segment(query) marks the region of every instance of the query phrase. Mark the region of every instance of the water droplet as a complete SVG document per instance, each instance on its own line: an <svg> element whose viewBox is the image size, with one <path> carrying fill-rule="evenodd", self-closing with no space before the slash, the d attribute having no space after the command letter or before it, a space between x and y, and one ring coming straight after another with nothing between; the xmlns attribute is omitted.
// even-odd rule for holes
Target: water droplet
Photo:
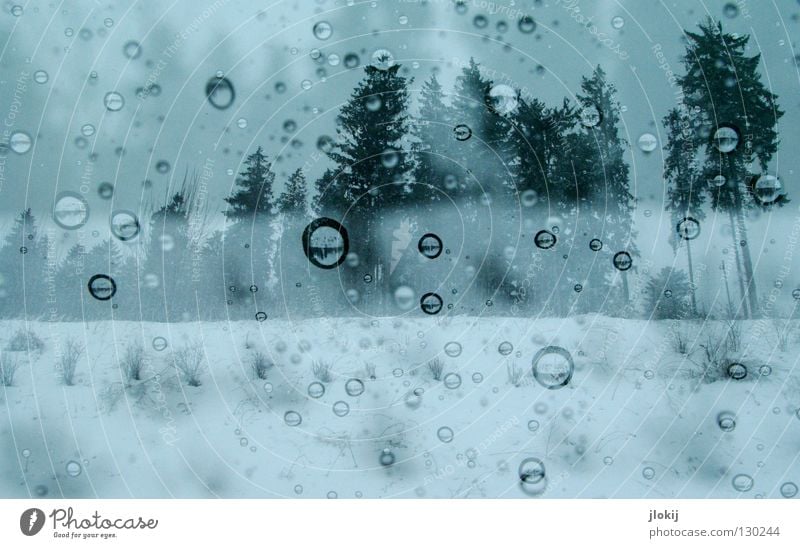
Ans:
<svg viewBox="0 0 800 548"><path fill-rule="evenodd" d="M14 152L21 155L27 153L32 147L33 140L29 134L20 130L12 132L9 138L9 147Z"/></svg>
<svg viewBox="0 0 800 548"><path fill-rule="evenodd" d="M584 127L591 128L595 127L601 123L602 119L602 115L599 109L594 105L588 105L582 109L581 114L581 123Z"/></svg>
<svg viewBox="0 0 800 548"><path fill-rule="evenodd" d="M728 366L727 371L728 375L731 379L738 380L744 379L747 375L747 368L743 364L737 363L732 363Z"/></svg>
<svg viewBox="0 0 800 548"><path fill-rule="evenodd" d="M89 206L85 199L79 194L71 191L64 191L57 196L55 204L53 208L53 218L57 225L66 230L74 230L80 228L85 225L89 217Z"/></svg>
<svg viewBox="0 0 800 548"><path fill-rule="evenodd" d="M388 449L384 449L381 453L379 459L381 466L390 466L395 463L396 458L393 452Z"/></svg>
<svg viewBox="0 0 800 548"><path fill-rule="evenodd" d="M438 439L444 443L450 443L454 438L454 432L450 427L444 426L438 429L437 433Z"/></svg>
<svg viewBox="0 0 800 548"><path fill-rule="evenodd" d="M124 97L119 92L111 91L106 93L104 97L104 104L107 110L114 112L118 111L122 109L125 103Z"/></svg>
<svg viewBox="0 0 800 548"><path fill-rule="evenodd" d="M739 8L735 2L729 2L724 5L723 10L723 14L728 18L736 18L739 14Z"/></svg>
<svg viewBox="0 0 800 548"><path fill-rule="evenodd" d="M518 20L518 30L524 34L528 34L533 33L536 29L536 23L533 18L528 15L525 15Z"/></svg>
<svg viewBox="0 0 800 548"><path fill-rule="evenodd" d="M448 373L443 380L444 386L449 389L455 389L461 386L462 380L460 376L456 373Z"/></svg>
<svg viewBox="0 0 800 548"><path fill-rule="evenodd" d="M80 475L82 471L82 467L80 463L73 460L71 460L66 463L65 469L67 474L71 477L76 477Z"/></svg>
<svg viewBox="0 0 800 548"><path fill-rule="evenodd" d="M218 75L211 78L206 84L205 89L205 93L210 104L216 108L222 110L226 109L232 105L235 99L235 91L232 83L226 77L222 76Z"/></svg>
<svg viewBox="0 0 800 548"><path fill-rule="evenodd" d="M136 59L141 56L142 50L140 44L136 41L129 41L124 44L123 48L123 52L125 56L129 59Z"/></svg>
<svg viewBox="0 0 800 548"><path fill-rule="evenodd" d="M532 361L532 366L534 378L544 387L551 390L562 388L568 384L572 377L574 370L574 363L570 354L567 350L557 346L547 346L538 351Z"/></svg>
<svg viewBox="0 0 800 548"><path fill-rule="evenodd" d="M460 343L455 341L452 341L445 344L444 349L446 355L453 358L460 356L462 352L462 347Z"/></svg>
<svg viewBox="0 0 800 548"><path fill-rule="evenodd" d="M284 416L284 420L287 425L293 427L299 426L302 422L302 418L300 414L295 411L287 411Z"/></svg>
<svg viewBox="0 0 800 548"><path fill-rule="evenodd" d="M508 341L505 341L500 343L498 347L498 351L502 356L506 356L510 355L513 351L513 347L512 343Z"/></svg>
<svg viewBox="0 0 800 548"><path fill-rule="evenodd" d="M348 380L345 385L345 389L347 394L352 397L356 397L361 395L363 393L365 388L363 382L359 379L352 378Z"/></svg>
<svg viewBox="0 0 800 548"><path fill-rule="evenodd" d="M343 401L338 401L334 403L332 408L335 415L339 417L343 417L349 414L350 410L350 405Z"/></svg>
<svg viewBox="0 0 800 548"><path fill-rule="evenodd" d="M781 495L785 498L793 498L797 495L798 491L798 487L795 483L791 482L786 482L781 485L780 490Z"/></svg>
<svg viewBox="0 0 800 548"><path fill-rule="evenodd" d="M518 469L518 475L521 481L528 484L536 484L542 481L545 476L545 467L543 462L539 459L535 457L529 457L522 460Z"/></svg>
<svg viewBox="0 0 800 548"><path fill-rule="evenodd" d="M313 33L315 37L321 40L326 40L331 37L333 32L333 28L330 23L325 21L321 21L316 23L313 27Z"/></svg>
<svg viewBox="0 0 800 548"><path fill-rule="evenodd" d="M642 133L638 139L637 143L640 149L645 152L649 153L655 150L658 145L658 141L656 137L651 133Z"/></svg>
<svg viewBox="0 0 800 548"><path fill-rule="evenodd" d="M746 474L736 474L732 479L732 485L734 489L740 492L746 492L751 490L754 484L754 481L752 477Z"/></svg>
<svg viewBox="0 0 800 548"><path fill-rule="evenodd" d="M730 432L734 430L736 426L736 418L734 413L726 411L718 413L717 421L719 428L724 432Z"/></svg>
<svg viewBox="0 0 800 548"><path fill-rule="evenodd" d="M737 147L740 141L740 135L738 129L731 125L721 125L716 130L713 136L712 142L715 148L720 152L726 154L734 151Z"/></svg>
<svg viewBox="0 0 800 548"><path fill-rule="evenodd" d="M308 395L313 398L317 399L323 396L325 392L325 388L323 384L316 381L309 384L307 391Z"/></svg>

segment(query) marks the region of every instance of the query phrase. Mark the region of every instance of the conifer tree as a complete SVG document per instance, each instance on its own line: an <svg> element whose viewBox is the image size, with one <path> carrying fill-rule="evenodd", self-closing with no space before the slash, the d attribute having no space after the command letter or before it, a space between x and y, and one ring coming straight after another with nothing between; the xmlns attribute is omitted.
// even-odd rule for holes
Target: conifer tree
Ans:
<svg viewBox="0 0 800 548"><path fill-rule="evenodd" d="M358 279L369 278L381 305L389 287L390 252L387 245L393 228L390 224L391 213L409 202L413 182L409 175L414 166L411 152L408 79L399 74L400 65L380 58L376 64L364 67L365 74L338 115L337 142L328 155L336 165L317 185L320 195L317 204L318 209L339 215L350 235L350 249L360 257L359 270L345 275L348 284L354 287Z"/></svg>
<svg viewBox="0 0 800 548"><path fill-rule="evenodd" d="M35 217L29 208L20 213L16 219L0 250L0 317L22 317L37 318L44 312L46 305L46 289L45 285L48 247L48 238L40 233Z"/></svg>
<svg viewBox="0 0 800 548"><path fill-rule="evenodd" d="M256 216L270 213L273 205L272 188L275 175L271 169L272 165L268 160L260 146L245 159L245 167L237 180L237 190L225 199L229 206L225 213L228 218L235 221L246 219L252 222Z"/></svg>
<svg viewBox="0 0 800 548"><path fill-rule="evenodd" d="M607 80L605 72L598 65L590 78L584 77L581 84L581 93L577 95L582 111L594 108L600 113L600 121L594 125L585 125L574 141L568 156L576 177L573 200L581 217L586 222L575 230L576 237L582 238L581 247L588 248L590 239L597 238L603 241L604 267L595 264L588 276L611 273L615 277L617 272L612 266L611 256L620 251L626 251L633 257L638 256L633 223L634 198L630 191L629 180L629 167L623 158L627 143L619 134L620 107L616 97L616 87ZM623 289L621 302L628 303L630 299L626 272L621 272ZM599 296L602 282L597 279L583 285Z"/></svg>
<svg viewBox="0 0 800 548"><path fill-rule="evenodd" d="M741 264L740 278L744 279L746 308L754 316L758 314L758 301L745 219L746 211L757 207L768 208L782 205L787 200L784 194L766 203L757 200L751 185L751 166L757 163L761 171L765 171L778 146L777 122L783 114L777 103L777 96L766 88L758 71L761 55L746 56L746 50L750 36L724 33L721 24L710 19L699 25L699 32L685 32L687 46L683 61L686 74L679 79L686 107L696 113L695 130L697 139L707 144L702 170L704 180L717 180L724 183L711 189L710 196L711 207L716 210L727 212L730 217L734 249L741 252ZM729 135L726 144L718 139L720 130Z"/></svg>
<svg viewBox="0 0 800 548"><path fill-rule="evenodd" d="M281 213L297 217L305 217L308 208L306 178L301 169L297 169L290 177L285 190L280 196L277 201L277 207Z"/></svg>
<svg viewBox="0 0 800 548"><path fill-rule="evenodd" d="M417 163L414 174L417 184L414 189L414 199L423 211L431 212L434 204L442 200L441 192L446 192L444 185L444 178L458 171L448 155L453 147L453 128L451 112L444 101L445 93L435 74L424 83L420 92L419 118L414 125L414 131L417 141L416 151Z"/></svg>

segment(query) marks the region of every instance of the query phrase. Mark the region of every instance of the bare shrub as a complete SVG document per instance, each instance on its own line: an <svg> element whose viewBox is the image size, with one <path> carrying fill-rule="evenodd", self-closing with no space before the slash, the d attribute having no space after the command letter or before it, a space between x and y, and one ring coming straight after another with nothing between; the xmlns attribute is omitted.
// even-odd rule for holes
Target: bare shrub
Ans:
<svg viewBox="0 0 800 548"><path fill-rule="evenodd" d="M42 340L33 330L21 328L16 331L7 344L7 350L12 351L28 351L29 349L35 351L42 351L44 348L44 343Z"/></svg>
<svg viewBox="0 0 800 548"><path fill-rule="evenodd" d="M742 336L742 323L738 320L732 319L726 321L726 341L729 352L739 352L741 348Z"/></svg>
<svg viewBox="0 0 800 548"><path fill-rule="evenodd" d="M204 369L204 356L202 348L197 344L187 344L179 349L173 350L172 354L174 366L189 386L197 387L201 386L200 377Z"/></svg>
<svg viewBox="0 0 800 548"><path fill-rule="evenodd" d="M259 351L256 351L252 353L250 365L252 370L257 379L266 379L268 371L273 365L267 358L266 355Z"/></svg>
<svg viewBox="0 0 800 548"><path fill-rule="evenodd" d="M515 363L509 363L506 365L507 373L507 379L510 384L518 388L522 383L525 374L525 370L523 368L519 368Z"/></svg>
<svg viewBox="0 0 800 548"><path fill-rule="evenodd" d="M728 334L723 335L717 330L709 328L704 334L703 342L698 346L703 349L703 368L702 379L706 382L713 382L725 378L727 372L728 362L728 351L730 347L730 341Z"/></svg>
<svg viewBox="0 0 800 548"><path fill-rule="evenodd" d="M439 381L442 379L442 375L444 368L444 362L438 357L428 361L426 365L432 375L434 380Z"/></svg>
<svg viewBox="0 0 800 548"><path fill-rule="evenodd" d="M141 343L137 341L127 346L121 362L121 365L125 378L128 382L135 381L140 381L145 362L144 348Z"/></svg>
<svg viewBox="0 0 800 548"><path fill-rule="evenodd" d="M771 321L776 341L776 345L779 351L784 352L788 351L788 346L792 323L791 319L777 318L773 318Z"/></svg>
<svg viewBox="0 0 800 548"><path fill-rule="evenodd" d="M63 384L67 386L73 386L75 374L78 362L84 350L81 344L77 340L69 339L64 344L60 352L57 356L57 370Z"/></svg>
<svg viewBox="0 0 800 548"><path fill-rule="evenodd" d="M11 356L8 352L2 352L0 355L0 383L2 386L9 387L13 386L14 377L18 367L18 362L16 358Z"/></svg>
<svg viewBox="0 0 800 548"><path fill-rule="evenodd" d="M674 351L685 356L689 353L689 339L691 335L689 327L686 326L682 323L677 321L671 323L669 333L669 340Z"/></svg>
<svg viewBox="0 0 800 548"><path fill-rule="evenodd" d="M321 382L325 383L329 383L333 380L332 369L332 363L320 360L315 360L312 364L312 371L315 378Z"/></svg>

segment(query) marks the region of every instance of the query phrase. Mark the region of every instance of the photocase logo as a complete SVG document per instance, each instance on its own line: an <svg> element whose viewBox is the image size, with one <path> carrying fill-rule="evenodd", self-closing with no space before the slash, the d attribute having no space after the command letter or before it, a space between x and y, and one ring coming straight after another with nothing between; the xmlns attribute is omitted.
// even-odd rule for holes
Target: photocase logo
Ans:
<svg viewBox="0 0 800 548"><path fill-rule="evenodd" d="M33 536L39 533L45 524L45 514L41 509L35 508L31 508L22 512L20 519L20 528L22 533L27 536Z"/></svg>
<svg viewBox="0 0 800 548"><path fill-rule="evenodd" d="M399 228L395 229L392 234L393 236L391 255L390 275L392 274L399 263L412 238L411 233L413 227L411 221L406 218L401 221Z"/></svg>

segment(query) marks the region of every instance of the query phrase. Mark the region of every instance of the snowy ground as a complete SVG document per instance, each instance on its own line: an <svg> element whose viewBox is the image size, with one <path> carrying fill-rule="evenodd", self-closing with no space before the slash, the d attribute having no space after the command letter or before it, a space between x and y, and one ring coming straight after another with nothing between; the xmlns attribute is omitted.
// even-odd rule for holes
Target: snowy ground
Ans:
<svg viewBox="0 0 800 548"><path fill-rule="evenodd" d="M682 323L676 328L689 336L689 356L676 352L671 323L584 316L568 319L426 318L363 320L334 318L299 322L143 324L124 322L26 324L45 341L42 352L12 352L20 366L13 386L0 389L0 495L4 497L530 497L779 497L800 482L800 343L792 332L786 352L778 351L773 322L742 322L740 348L729 350L711 376L733 361L748 367L743 380L700 378L709 334L722 334L723 322ZM566 388L546 391L531 375L531 359L546 344L568 349L575 363L574 375ZM191 342L203 347L208 361L199 387L188 386L171 367L171 351ZM118 363L127 345L135 339L147 343L147 378L158 377L124 388ZM85 346L73 387L60 384L56 371L56 350L72 337ZM320 398L308 397L313 360L331 361L333 377ZM544 462L546 478L521 484L517 468L529 456ZM254 351L266 353L274 363L265 380L255 379L249 365ZM445 362L444 374L457 373L461 380L436 381L425 363L437 356ZM1 348L24 322L4 322L0 327ZM717 424L720 412L735 414L735 429L726 432ZM351 377L363 381L364 393L350 396L344 385ZM517 387L508 380L512 364L526 373ZM170 341L167 348L157 352L151 342L158 336ZM506 357L497 351L502 342L511 342L514 350ZM375 364L374 380L364 362Z"/></svg>

